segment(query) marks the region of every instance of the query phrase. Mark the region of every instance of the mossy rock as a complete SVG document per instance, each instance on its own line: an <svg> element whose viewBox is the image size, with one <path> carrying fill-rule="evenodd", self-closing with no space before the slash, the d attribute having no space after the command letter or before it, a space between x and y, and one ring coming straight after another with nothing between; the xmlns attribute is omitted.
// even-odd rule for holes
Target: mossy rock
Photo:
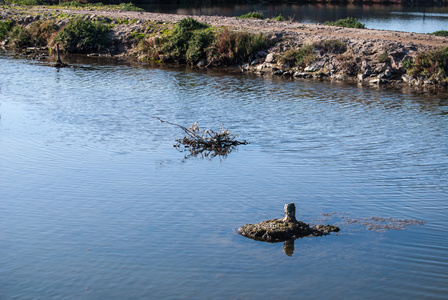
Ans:
<svg viewBox="0 0 448 300"><path fill-rule="evenodd" d="M307 236L322 236L330 234L330 232L338 232L340 231L339 227L331 225L315 225L311 227L309 224L299 221L284 221L284 219L273 219L254 224L247 224L238 229L238 233L246 237L261 241L272 242L283 242L288 240L301 238Z"/></svg>
<svg viewBox="0 0 448 300"><path fill-rule="evenodd" d="M294 203L289 203L284 206L285 217L281 219L274 219L265 221L255 224L247 224L240 228L239 228L237 232L242 235L257 240L271 242L282 242L308 236L321 236L329 234L331 232L337 232L340 230L338 227L330 225L316 225L311 228L309 224L296 220L295 215L295 207Z"/></svg>
<svg viewBox="0 0 448 300"><path fill-rule="evenodd" d="M292 239L296 239L302 237L312 235L313 231L308 224L304 223L300 221L285 221L282 219L273 219L254 224L247 224L242 227L238 229L238 233L244 236L257 240L265 241L270 242L281 242Z"/></svg>

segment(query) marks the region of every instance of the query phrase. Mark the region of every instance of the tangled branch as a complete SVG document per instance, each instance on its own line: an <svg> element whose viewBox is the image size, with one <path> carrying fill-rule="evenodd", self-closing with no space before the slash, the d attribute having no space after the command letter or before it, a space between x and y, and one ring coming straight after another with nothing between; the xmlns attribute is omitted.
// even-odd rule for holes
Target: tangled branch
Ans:
<svg viewBox="0 0 448 300"><path fill-rule="evenodd" d="M161 123L165 123L179 127L185 132L185 136L181 139L176 140L177 144L173 146L181 151L182 146L190 151L190 156L196 156L200 154L204 155L206 157L213 157L218 156L225 157L239 145L244 145L249 143L246 141L236 141L237 135L230 133L227 129L223 130L222 126L218 132L210 129L204 130L200 129L197 122L194 123L188 128L178 124L163 120L157 117L156 117Z"/></svg>

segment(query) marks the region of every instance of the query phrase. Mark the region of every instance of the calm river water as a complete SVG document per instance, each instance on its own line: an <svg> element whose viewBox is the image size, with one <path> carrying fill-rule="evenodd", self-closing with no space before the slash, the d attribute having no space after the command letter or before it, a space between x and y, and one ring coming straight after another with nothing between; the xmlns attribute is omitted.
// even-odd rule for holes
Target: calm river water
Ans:
<svg viewBox="0 0 448 300"><path fill-rule="evenodd" d="M280 14L288 20L293 19L300 22L307 23L323 23L327 21L333 21L344 18L351 17L356 18L366 25L366 27L371 29L392 30L421 33L430 33L441 30L448 30L447 26L448 22L448 7L429 7L421 6L415 7L403 5L360 5L350 4L346 5L334 4L240 4L233 5L229 4L200 5L182 4L174 4L163 1L155 1L151 4L141 6L149 11L186 15L206 15L239 16L253 11L262 12L267 18L272 18Z"/></svg>
<svg viewBox="0 0 448 300"><path fill-rule="evenodd" d="M58 70L43 62L29 61L0 54L0 251L0 299L446 299L448 290L448 98L428 94L414 95L333 83L268 79L237 74L147 67L94 60L79 62L87 68ZM282 217L284 203L296 203L298 219L306 222L340 224L340 234L296 240L293 256L284 255L282 243L270 244L251 240L237 234L236 229L244 224ZM218 129L221 124L250 142L223 158L186 158L172 146L184 134L178 127L160 123L154 116L186 126L197 120L200 126ZM360 224L348 224L344 218L360 218L377 217L420 220L427 223L400 230L372 231ZM326 220L325 213L336 213Z"/></svg>

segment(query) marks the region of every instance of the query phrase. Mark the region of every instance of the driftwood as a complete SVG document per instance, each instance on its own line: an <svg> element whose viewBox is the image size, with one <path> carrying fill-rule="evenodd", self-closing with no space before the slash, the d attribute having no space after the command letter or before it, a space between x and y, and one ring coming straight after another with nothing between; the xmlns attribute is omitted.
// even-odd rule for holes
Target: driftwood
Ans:
<svg viewBox="0 0 448 300"><path fill-rule="evenodd" d="M177 144L173 145L179 150L182 151L188 149L190 153L190 156L196 156L200 154L206 157L213 157L217 156L224 157L234 150L239 145L244 145L249 143L246 141L236 141L237 135L230 133L227 129L223 130L222 127L217 131L209 129L205 130L200 129L197 122L194 123L188 128L178 124L163 120L157 117L156 117L161 123L165 123L179 127L185 132L185 136L181 139L176 140Z"/></svg>

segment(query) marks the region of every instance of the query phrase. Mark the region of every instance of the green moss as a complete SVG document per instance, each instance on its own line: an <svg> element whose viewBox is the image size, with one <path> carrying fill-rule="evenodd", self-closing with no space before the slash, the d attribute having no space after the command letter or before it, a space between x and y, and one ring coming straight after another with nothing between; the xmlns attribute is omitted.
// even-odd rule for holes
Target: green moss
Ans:
<svg viewBox="0 0 448 300"><path fill-rule="evenodd" d="M329 21L325 22L325 25L336 26L340 27L359 28L365 28L365 24L362 23L357 20L356 18L348 17L349 18L341 19L331 22Z"/></svg>

